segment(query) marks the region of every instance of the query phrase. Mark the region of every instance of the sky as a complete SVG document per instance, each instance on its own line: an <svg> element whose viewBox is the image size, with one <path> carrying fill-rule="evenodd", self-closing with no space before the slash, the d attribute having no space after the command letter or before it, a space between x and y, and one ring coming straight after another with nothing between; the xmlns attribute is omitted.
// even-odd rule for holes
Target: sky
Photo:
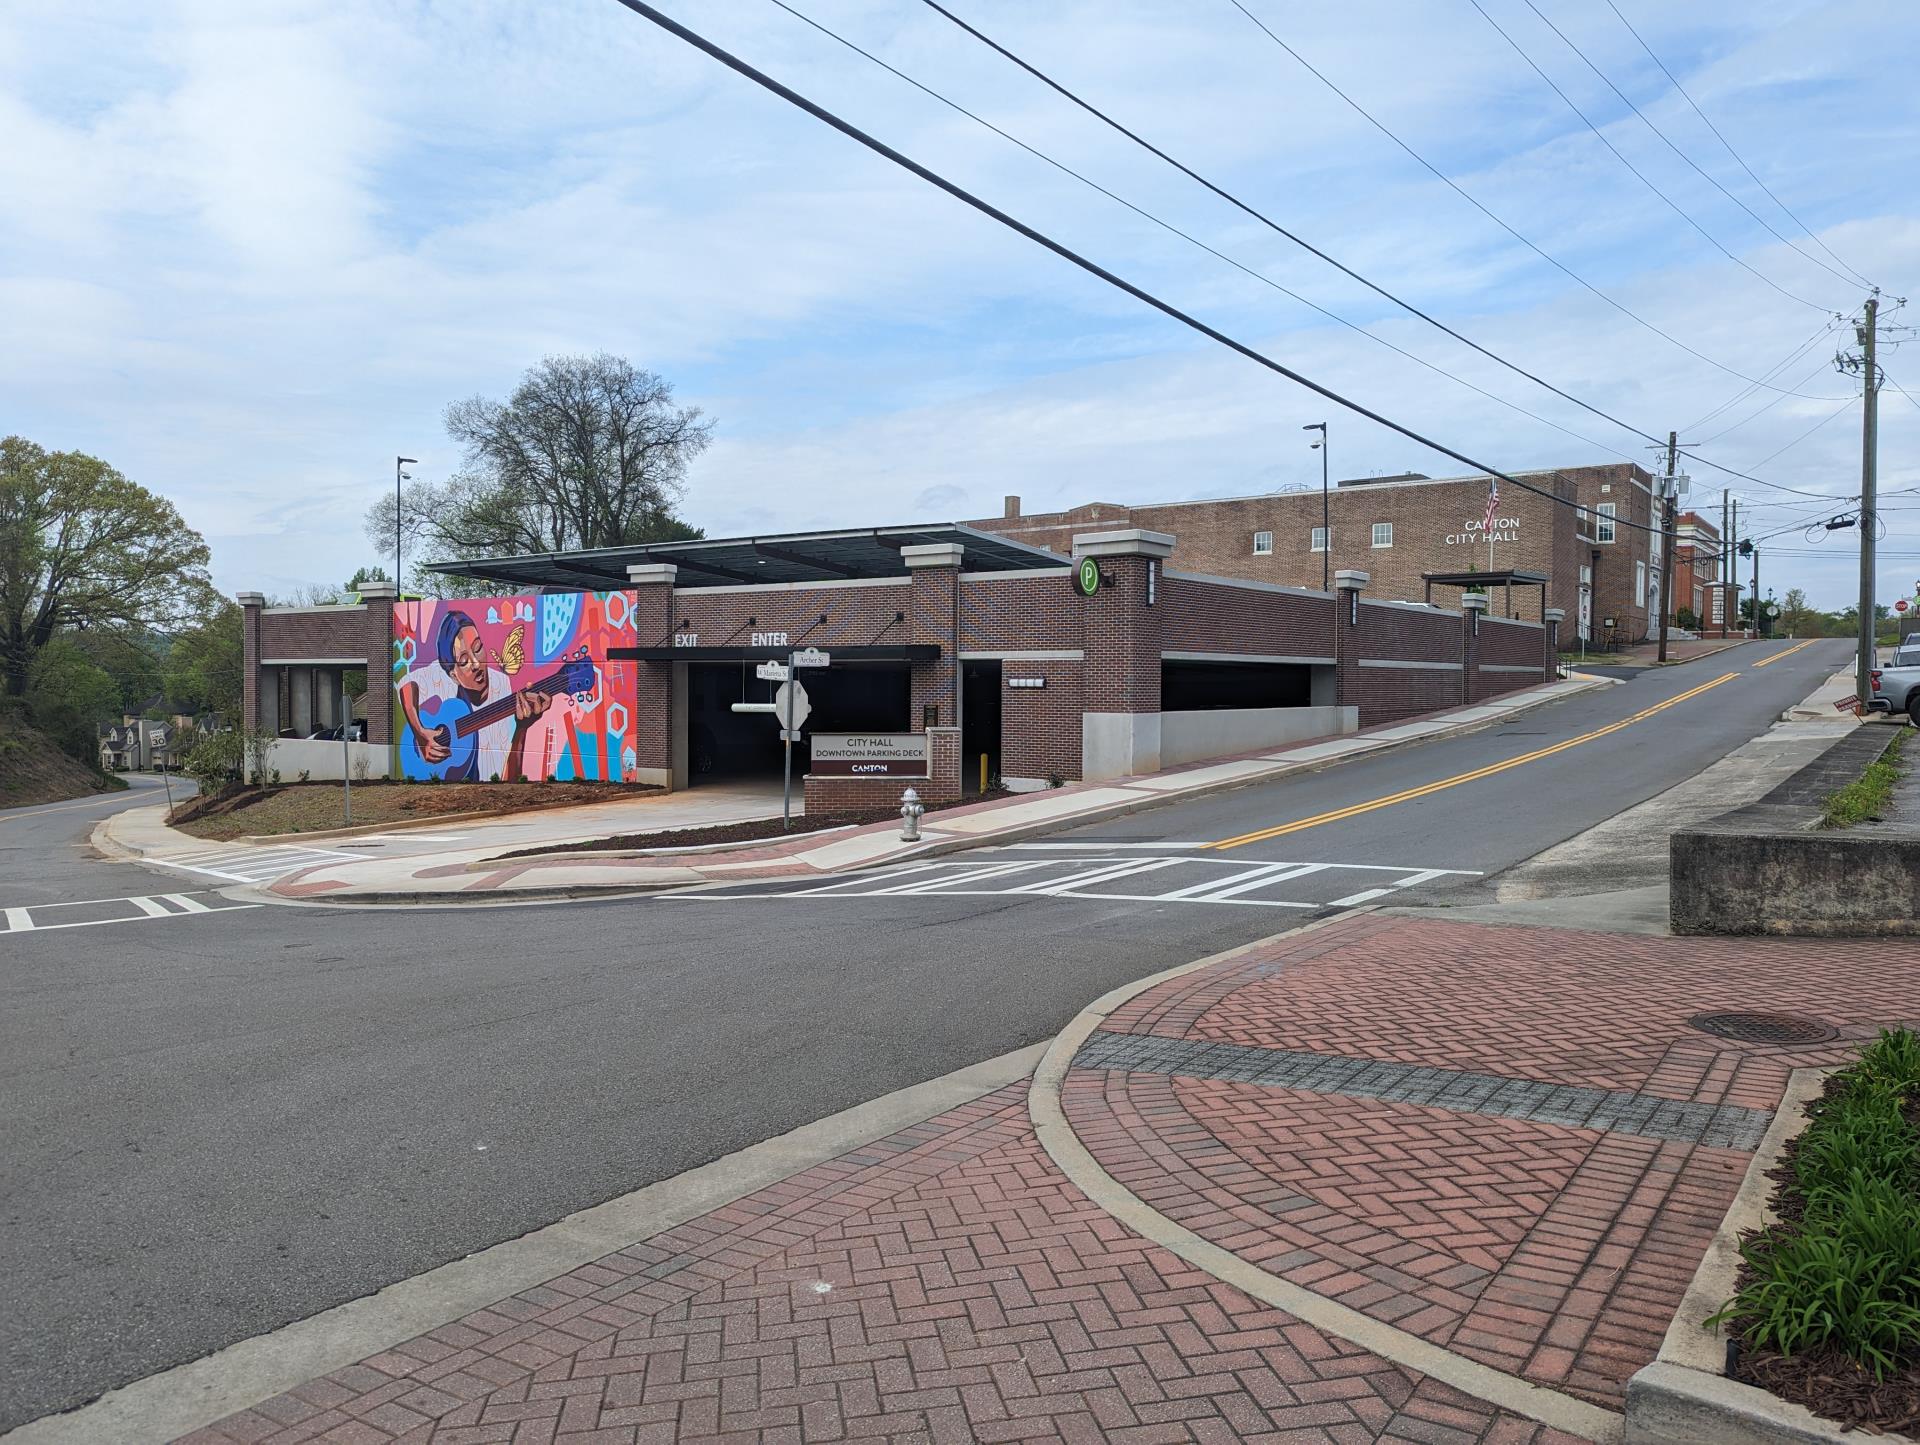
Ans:
<svg viewBox="0 0 1920 1445"><path fill-rule="evenodd" d="M542 355L609 351L662 374L717 422L713 448L694 465L681 512L713 536L994 516L1013 493L1028 509L1250 494L1319 481L1302 424L1326 420L1335 475L1470 470L1260 367L1117 292L858 146L611 1L13 0L0 10L0 432L98 455L173 502L210 543L219 586L287 595L391 558L361 525L404 453L429 480L460 467L441 415L454 400L504 396ZM1803 532L1860 490L1860 382L1834 369L1871 282L1885 289L1887 345L1920 320L1920 29L1901 0L1868 3L1459 0L1242 1L1299 59L1228 0L948 0L950 8L1237 197L1473 340L1603 412L1761 482L1689 462L1690 501L1717 518L1726 485L1762 534L1762 588L1838 608L1857 595L1857 533ZM1646 439L1513 374L1363 288L1101 125L914 0L663 0L669 14L953 181L1298 372L1481 462L1511 470L1652 457ZM1883 600L1920 589L1920 338L1885 353L1880 466ZM1148 220L847 49L792 13L803 14L1248 270ZM1630 23L1795 220L1751 178L1635 40ZM1453 190L1302 65L1304 59L1473 199Z"/></svg>

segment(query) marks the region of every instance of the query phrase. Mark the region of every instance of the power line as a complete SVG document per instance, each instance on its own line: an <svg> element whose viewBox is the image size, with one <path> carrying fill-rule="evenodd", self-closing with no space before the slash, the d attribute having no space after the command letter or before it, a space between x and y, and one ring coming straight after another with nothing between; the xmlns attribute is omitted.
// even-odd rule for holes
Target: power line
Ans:
<svg viewBox="0 0 1920 1445"><path fill-rule="evenodd" d="M1744 427L1783 401L1785 397L1775 396L1740 420L1702 440L1699 445L1708 445ZM1802 384L1831 365L1830 359L1822 357L1813 369L1800 379ZM1847 398L1843 405L1851 405L1854 398Z"/></svg>
<svg viewBox="0 0 1920 1445"><path fill-rule="evenodd" d="M1779 374L1842 324L1841 318L1829 318L1815 333L1767 370L1762 376L1771 378ZM1698 419L1680 430L1691 432L1735 406L1761 388L1754 385L1748 385ZM1785 397L1789 392L1776 391L1776 397ZM1823 398L1827 400L1839 400L1836 398Z"/></svg>
<svg viewBox="0 0 1920 1445"><path fill-rule="evenodd" d="M1450 381L1576 440L1631 461L1632 457L1618 448L1576 432L1484 388L1376 334L1361 325L1317 303L1126 198L993 123L782 0L771 0L772 4L832 40L1040 160L1145 219L1325 317Z"/></svg>
<svg viewBox="0 0 1920 1445"><path fill-rule="evenodd" d="M1613 0L1607 0L1608 6L1681 96L1757 186L1824 251L1849 272L1857 282L1871 290L1876 286L1847 263L1768 187L1705 113L1687 90L1619 9Z"/></svg>
<svg viewBox="0 0 1920 1445"><path fill-rule="evenodd" d="M1589 412L1662 447L1665 440L1563 390L1483 346L1332 257L1146 139L935 0L921 0L929 8L1084 111L1254 219L1400 307L1499 364ZM1782 389L1722 365L1652 325L1584 280L1501 221L1380 123L1263 24L1237 0L1231 2L1277 44L1409 154L1508 231L1575 280L1636 321L1680 347L1754 387L1778 391ZM1687 453L1698 464L1773 489L1794 493L1799 491L1733 470L1693 453ZM1830 397L1810 397L1817 400L1835 400Z"/></svg>
<svg viewBox="0 0 1920 1445"><path fill-rule="evenodd" d="M1324 398L1432 450L1520 490L1539 495L1556 504L1581 510L1579 503L1523 481L1418 432L1298 372L1112 272L914 160L641 0L618 0L625 7L818 120L1028 240L1174 320ZM1660 532L1659 528L1617 517L1616 525L1651 533Z"/></svg>
<svg viewBox="0 0 1920 1445"><path fill-rule="evenodd" d="M1843 413L1851 409L1854 402L1850 399L1842 406L1821 419L1808 429L1755 465L1765 465L1794 447L1827 425Z"/></svg>
<svg viewBox="0 0 1920 1445"><path fill-rule="evenodd" d="M1561 99L1620 163L1724 256L1750 273L1784 297L1816 310L1830 313L1831 309L1787 290L1731 251L1690 214L1656 185L1615 146L1586 114L1511 35L1488 13L1478 0L1467 0L1482 17Z"/></svg>
<svg viewBox="0 0 1920 1445"><path fill-rule="evenodd" d="M1566 265L1503 219L1406 142L1272 30L1239 0L1228 1L1293 59L1427 171L1524 246L1573 281L1645 329L1705 363L1740 380L1768 389L1778 389L1702 352L1642 316ZM934 0L922 0L933 8L942 9ZM949 14L962 28L972 29Z"/></svg>
<svg viewBox="0 0 1920 1445"><path fill-rule="evenodd" d="M1523 0L1528 8L1615 94L1668 149L1778 240L1808 261L1849 287L1860 284L1858 278L1847 275L1802 249L1798 244L1781 233L1712 175L1703 169L1642 111L1604 71L1531 0Z"/></svg>

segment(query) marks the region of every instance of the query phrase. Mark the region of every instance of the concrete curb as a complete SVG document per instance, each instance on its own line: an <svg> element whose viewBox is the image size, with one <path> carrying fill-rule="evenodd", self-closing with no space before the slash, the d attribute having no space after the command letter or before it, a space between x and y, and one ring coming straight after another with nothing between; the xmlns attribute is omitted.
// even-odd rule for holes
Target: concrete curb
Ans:
<svg viewBox="0 0 1920 1445"><path fill-rule="evenodd" d="M1504 723L1529 711L1617 681L1603 678L1578 678L1582 686L1525 701L1493 717L1478 719L1420 737L1389 740L1374 747L1342 756L1291 764L1281 762L1262 774L1216 780L1184 790L1149 793L1070 814L1013 827L986 836L958 835L930 840L922 846L839 871L850 873L982 847L1000 846L1239 789L1267 784L1283 777L1304 776L1397 749L1460 736ZM361 904L380 906L422 901L473 903L538 897L580 899L656 893L701 884L685 882L574 885L550 890L527 888L485 893L443 891L426 894L394 892L312 895L297 901L342 906ZM758 878L744 872L736 876L704 879L705 884L747 883L785 876L775 873ZM515 861L531 863L545 859L572 861L584 854L546 854ZM295 900L267 889L262 900L281 903ZM1036 795L1022 795L1018 801L1031 801ZM1416 718L1390 725L1402 726Z"/></svg>
<svg viewBox="0 0 1920 1445"><path fill-rule="evenodd" d="M1740 1263L1740 1236L1769 1222L1773 1184L1766 1174L1778 1164L1783 1146L1805 1126L1807 1106L1818 1097L1829 1070L1797 1068L1792 1074L1773 1122L1752 1159L1741 1186L1690 1283L1655 1361L1636 1372L1627 1385L1626 1445L1837 1445L1862 1438L1859 1431L1848 1431L1799 1405L1725 1376L1728 1333L1723 1326L1707 1327L1697 1323L1712 1315L1733 1295ZM1888 1434L1874 1437L1894 1442L1911 1442L1911 1436Z"/></svg>
<svg viewBox="0 0 1920 1445"><path fill-rule="evenodd" d="M178 1437L732 1202L815 1165L973 1101L1026 1076L1046 1046L1027 1047L869 1101L405 1280L365 1296L109 1392L88 1406L29 1422L0 1437L8 1445L142 1445Z"/></svg>
<svg viewBox="0 0 1920 1445"><path fill-rule="evenodd" d="M1243 1292L1376 1355L1511 1412L1603 1445L1622 1441L1622 1417L1599 1406L1503 1373L1275 1276L1161 1214L1106 1171L1074 1133L1060 1102L1061 1087L1074 1055L1100 1024L1124 1003L1171 979L1236 958L1281 938L1316 930L1370 909L1359 907L1114 989L1087 1007L1056 1037L1036 1069L1029 1091L1029 1111L1036 1133L1051 1159L1084 1194L1130 1229Z"/></svg>

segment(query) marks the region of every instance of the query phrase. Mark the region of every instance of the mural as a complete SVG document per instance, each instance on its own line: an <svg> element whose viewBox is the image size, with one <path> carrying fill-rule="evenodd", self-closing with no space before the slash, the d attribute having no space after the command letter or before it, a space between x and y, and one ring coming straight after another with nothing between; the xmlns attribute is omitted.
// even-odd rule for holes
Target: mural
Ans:
<svg viewBox="0 0 1920 1445"><path fill-rule="evenodd" d="M630 595L616 591L401 602L394 609L393 674L400 777L460 781L630 780L636 764L631 734L634 663L607 660L609 648L636 646Z"/></svg>

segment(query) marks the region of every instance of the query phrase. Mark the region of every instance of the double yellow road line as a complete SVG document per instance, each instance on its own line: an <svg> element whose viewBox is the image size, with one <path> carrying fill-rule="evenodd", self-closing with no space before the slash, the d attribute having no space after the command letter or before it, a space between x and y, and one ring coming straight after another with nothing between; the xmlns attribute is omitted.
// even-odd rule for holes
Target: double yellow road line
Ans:
<svg viewBox="0 0 1920 1445"><path fill-rule="evenodd" d="M1755 662L1754 667L1759 668L1767 666L1793 654L1821 639L1815 638L1799 642L1794 646Z"/></svg>
<svg viewBox="0 0 1920 1445"><path fill-rule="evenodd" d="M1711 681L1653 705L1619 721L1544 748L1510 758L1501 762L1393 794L1270 828L1255 831L1206 845L1209 849L1226 850L1266 840L1348 818L1479 780L1565 751L1619 731L1705 693L1741 675L1731 671Z"/></svg>

